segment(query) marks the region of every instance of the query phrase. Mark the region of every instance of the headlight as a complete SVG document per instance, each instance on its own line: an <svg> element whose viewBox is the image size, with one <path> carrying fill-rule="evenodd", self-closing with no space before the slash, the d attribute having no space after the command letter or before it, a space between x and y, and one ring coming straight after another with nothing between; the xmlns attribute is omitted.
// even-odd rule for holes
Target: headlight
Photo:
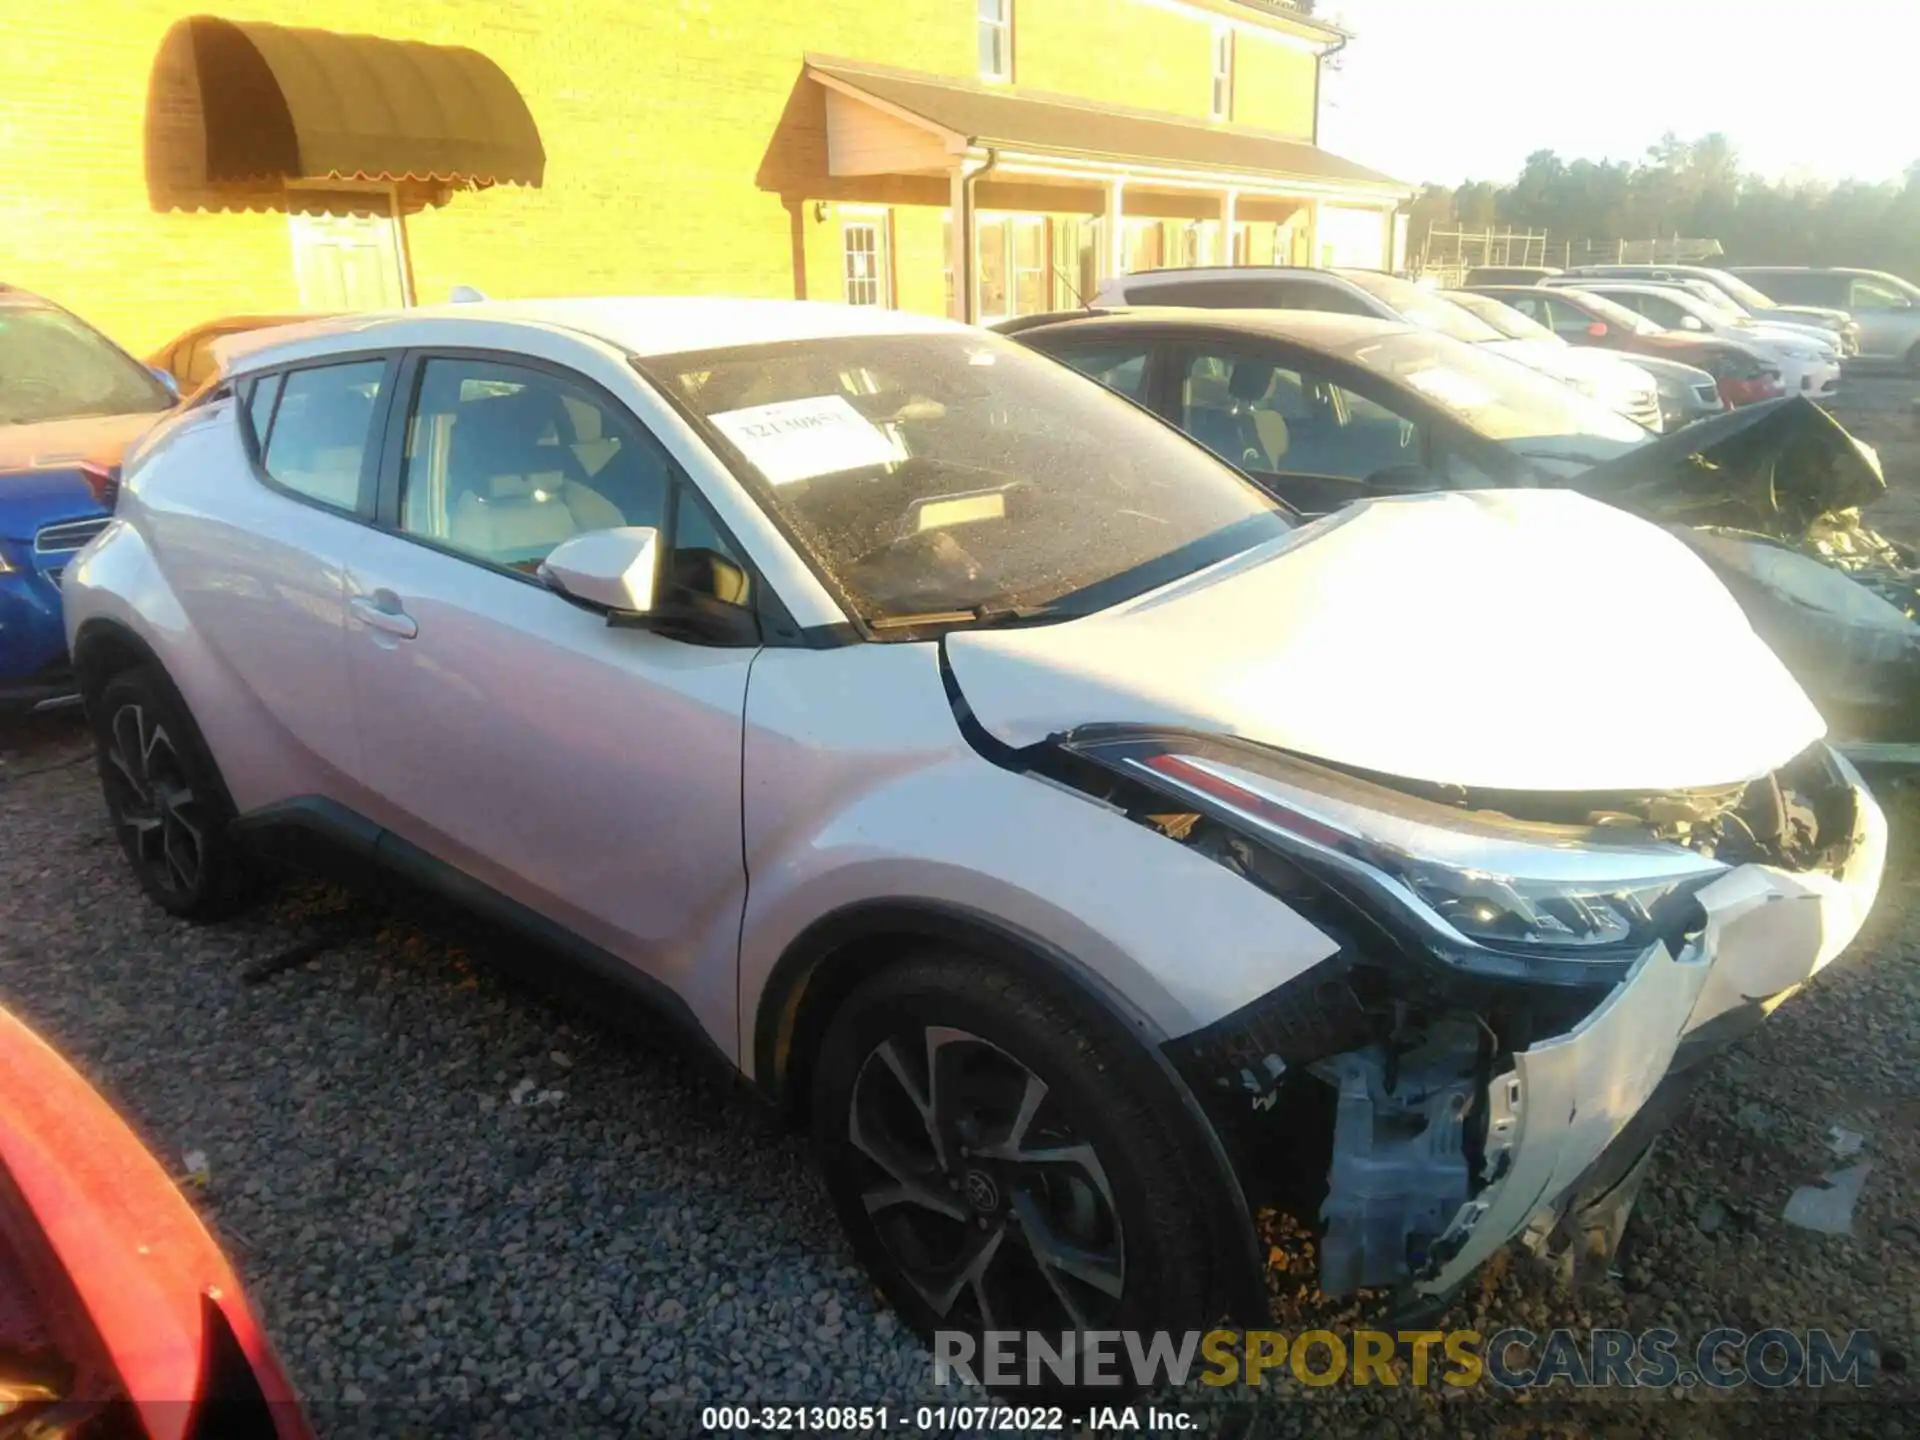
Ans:
<svg viewBox="0 0 1920 1440"><path fill-rule="evenodd" d="M1460 809L1237 742L1184 735L1109 734L1087 742L1068 736L1068 748L1176 798L1289 859L1347 895L1364 894L1377 918L1383 906L1416 931L1429 954L1460 967L1493 974L1536 975L1542 965L1573 965L1566 977L1591 979L1591 964L1628 962L1693 915L1691 895L1728 868L1691 850L1628 832L1616 836L1598 828L1535 824Z"/></svg>

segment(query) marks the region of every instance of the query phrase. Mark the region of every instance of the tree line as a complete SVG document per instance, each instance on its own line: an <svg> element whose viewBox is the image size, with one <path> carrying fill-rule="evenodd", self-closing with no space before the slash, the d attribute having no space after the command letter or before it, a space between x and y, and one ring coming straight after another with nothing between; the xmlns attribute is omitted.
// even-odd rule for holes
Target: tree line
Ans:
<svg viewBox="0 0 1920 1440"><path fill-rule="evenodd" d="M1920 160L1908 168L1903 182L1776 182L1742 172L1737 153L1725 135L1714 133L1689 142L1669 133L1638 162L1567 161L1549 149L1529 154L1517 178L1506 185L1474 180L1453 188L1427 184L1414 202L1409 237L1416 250L1431 226L1479 231L1509 228L1547 232L1554 242L1637 240L1678 236L1718 239L1731 263L1837 265L1883 269L1920 281Z"/></svg>

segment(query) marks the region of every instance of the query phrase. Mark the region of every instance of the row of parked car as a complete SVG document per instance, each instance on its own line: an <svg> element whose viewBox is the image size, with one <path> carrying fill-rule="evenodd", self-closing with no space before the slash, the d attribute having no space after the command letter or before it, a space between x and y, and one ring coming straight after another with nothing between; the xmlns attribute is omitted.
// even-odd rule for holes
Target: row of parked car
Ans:
<svg viewBox="0 0 1920 1440"><path fill-rule="evenodd" d="M97 742L105 805L133 876L156 905L195 921L231 914L275 863L321 863L364 884L440 894L650 1002L811 1130L822 1173L855 1250L917 1328L1186 1330L1265 1317L1258 1207L1283 1204L1320 1228L1324 1290L1387 1289L1404 1313L1439 1306L1514 1236L1561 1254L1617 1235L1656 1136L1719 1047L1760 1020L1852 940L1878 892L1886 826L1860 774L1829 738L1883 744L1914 716L1914 558L1864 527L1857 510L1885 489L1877 459L1804 396L1745 405L1655 437L1647 391L1420 288L1364 272L1250 271L1126 276L1092 313L1025 319L1007 335L892 312L803 303L685 299L478 303L276 328L228 342L188 401L163 407L122 355L129 418L47 412L23 424L150 427L89 495L96 531L75 551L10 540L7 556L58 574L69 665ZM1193 292L1230 282L1299 304Z"/></svg>

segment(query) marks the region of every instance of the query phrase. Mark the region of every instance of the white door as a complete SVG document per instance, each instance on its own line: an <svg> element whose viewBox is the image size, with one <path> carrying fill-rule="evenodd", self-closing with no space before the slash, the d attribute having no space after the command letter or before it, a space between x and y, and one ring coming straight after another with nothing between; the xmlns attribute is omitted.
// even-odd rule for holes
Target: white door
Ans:
<svg viewBox="0 0 1920 1440"><path fill-rule="evenodd" d="M368 197L374 208L372 213L293 213L289 214L296 280L303 309L326 313L403 308L409 301L401 226L385 197Z"/></svg>

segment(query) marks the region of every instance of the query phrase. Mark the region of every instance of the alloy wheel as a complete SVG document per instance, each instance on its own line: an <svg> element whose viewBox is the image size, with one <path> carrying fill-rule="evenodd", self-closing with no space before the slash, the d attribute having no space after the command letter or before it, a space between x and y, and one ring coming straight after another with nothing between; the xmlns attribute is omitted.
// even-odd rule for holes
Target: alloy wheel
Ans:
<svg viewBox="0 0 1920 1440"><path fill-rule="evenodd" d="M964 1030L927 1026L896 1033L873 1047L857 1074L849 1105L848 1138L868 1167L859 1194L876 1234L903 1276L944 1322L975 1327L1090 1330L1112 1325L1127 1280L1124 1241L1115 1199L1104 1168L1076 1118L1038 1075L996 1045Z"/></svg>
<svg viewBox="0 0 1920 1440"><path fill-rule="evenodd" d="M200 882L206 859L206 811L185 773L181 758L164 726L141 705L130 703L120 706L110 718L105 755L109 809L131 861L170 894L189 895Z"/></svg>

